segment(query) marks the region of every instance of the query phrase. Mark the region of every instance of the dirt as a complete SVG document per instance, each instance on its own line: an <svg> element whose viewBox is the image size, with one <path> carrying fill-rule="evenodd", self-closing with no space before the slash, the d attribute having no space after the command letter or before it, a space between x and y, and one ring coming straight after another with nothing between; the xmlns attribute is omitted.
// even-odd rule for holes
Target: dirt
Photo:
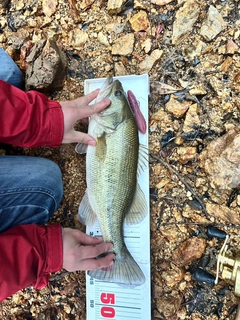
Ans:
<svg viewBox="0 0 240 320"><path fill-rule="evenodd" d="M83 95L84 79L90 78L149 73L151 92L149 98L149 139L151 236L152 319L192 319L236 319L238 299L234 294L234 281L224 280L221 274L218 285L198 282L193 276L198 266L215 276L217 255L223 243L222 239L208 236L207 227L212 224L230 236L227 254L235 257L239 249L239 216L240 204L239 185L225 189L221 183L215 183L211 171L200 162L202 152L209 149L211 143L239 125L240 59L239 2L231 0L225 1L211 0L206 2L186 0L182 1L128 1L118 13L109 14L107 0L86 0L81 2L56 0L34 1L14 0L1 11L0 22L0 44L13 58L20 67L20 48L29 41L35 43L41 40L54 39L67 58L68 68L63 88L48 94L49 98L59 100L73 99ZM63 271L52 275L48 286L38 292L31 287L20 291L0 304L0 318L8 319L86 319L85 286L85 276L83 272L70 273ZM78 206L85 191L85 156L74 152L75 145L63 145L55 149L48 148L24 149L7 146L1 146L1 154L20 154L45 157L57 162L62 171L65 192L61 207L49 223L58 222L64 227L86 229L76 220ZM78 124L77 129L87 131L87 126Z"/></svg>

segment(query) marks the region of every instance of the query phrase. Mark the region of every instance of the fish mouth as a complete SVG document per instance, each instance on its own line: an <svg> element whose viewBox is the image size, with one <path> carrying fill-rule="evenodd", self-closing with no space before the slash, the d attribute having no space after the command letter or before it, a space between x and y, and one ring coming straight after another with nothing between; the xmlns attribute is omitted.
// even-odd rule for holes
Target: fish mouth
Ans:
<svg viewBox="0 0 240 320"><path fill-rule="evenodd" d="M109 90L112 86L114 81L113 82L113 77L108 77L104 82L96 99L95 102L98 102L102 100L107 98L110 95L111 91Z"/></svg>

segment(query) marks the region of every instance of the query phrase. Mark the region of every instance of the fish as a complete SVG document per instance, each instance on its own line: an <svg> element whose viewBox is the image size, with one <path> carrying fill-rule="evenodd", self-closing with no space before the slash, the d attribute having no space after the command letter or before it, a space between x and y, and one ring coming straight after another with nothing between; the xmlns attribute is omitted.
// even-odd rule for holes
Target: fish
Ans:
<svg viewBox="0 0 240 320"><path fill-rule="evenodd" d="M88 129L88 133L96 139L96 146L88 146L86 154L86 177L87 189L79 206L78 215L80 221L87 226L93 226L97 218L105 242L112 242L115 255L114 265L109 268L88 271L88 275L94 278L102 281L115 283L123 287L132 288L142 285L145 281L145 275L129 251L124 241L124 223L131 225L139 223L147 216L147 204L145 196L138 183L137 178L141 169L139 169L139 161L143 164L146 159L140 161L141 156L137 124L122 85L118 79L114 80L110 77L106 79L95 102L110 98L111 104L101 112L90 117ZM81 152L82 148L80 144L76 146L76 151Z"/></svg>

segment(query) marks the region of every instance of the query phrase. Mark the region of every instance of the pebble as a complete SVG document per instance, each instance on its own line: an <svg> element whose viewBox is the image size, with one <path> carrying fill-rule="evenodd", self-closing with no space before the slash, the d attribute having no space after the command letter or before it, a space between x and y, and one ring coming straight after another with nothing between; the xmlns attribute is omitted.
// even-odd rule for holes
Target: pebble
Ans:
<svg viewBox="0 0 240 320"><path fill-rule="evenodd" d="M42 0L42 9L44 13L47 17L50 17L56 12L58 4L58 0Z"/></svg>
<svg viewBox="0 0 240 320"><path fill-rule="evenodd" d="M141 10L139 12L132 17L129 21L133 30L136 32L143 31L143 30L145 31L149 28L150 24L147 13L145 11Z"/></svg>
<svg viewBox="0 0 240 320"><path fill-rule="evenodd" d="M207 41L211 41L213 39L225 28L226 24L221 15L218 11L214 6L210 5L207 15L207 17L205 21L203 23L201 28L200 33L205 40Z"/></svg>
<svg viewBox="0 0 240 320"><path fill-rule="evenodd" d="M163 50L155 49L150 55L146 55L145 59L139 64L139 69L140 73L144 74L149 72L152 68L155 63L159 61L163 54Z"/></svg>
<svg viewBox="0 0 240 320"><path fill-rule="evenodd" d="M196 159L197 153L197 149L196 147L186 146L187 147L183 146L185 147L178 147L177 152L179 156L179 161L183 164L185 164L189 162L190 161L194 161Z"/></svg>
<svg viewBox="0 0 240 320"><path fill-rule="evenodd" d="M198 105L196 104L192 104L189 108L186 114L186 115L183 127L183 132L189 132L194 130L194 126L198 126L201 124L200 119L198 113Z"/></svg>
<svg viewBox="0 0 240 320"><path fill-rule="evenodd" d="M182 118L192 103L193 102L189 101L186 100L182 102L180 102L174 98L174 95L172 95L171 94L170 99L166 104L166 110L170 113L175 117L178 118Z"/></svg>
<svg viewBox="0 0 240 320"><path fill-rule="evenodd" d="M172 256L173 260L174 263L178 266L185 266L190 264L195 260L201 258L201 257L205 251L206 245L206 240L202 238L194 237L192 237L185 241L180 244L178 248L174 251Z"/></svg>
<svg viewBox="0 0 240 320"><path fill-rule="evenodd" d="M240 183L240 125L236 126L224 135L210 142L206 148L204 149L199 157L199 165L204 169L207 174L211 184L212 188L217 188L221 190L230 190L239 187Z"/></svg>
<svg viewBox="0 0 240 320"><path fill-rule="evenodd" d="M200 5L194 0L186 0L183 6L177 11L175 19L173 26L172 42L175 46L176 45L182 40L182 38L192 31L193 27L199 16L200 10Z"/></svg>
<svg viewBox="0 0 240 320"><path fill-rule="evenodd" d="M108 8L108 13L111 15L117 14L121 12L123 5L126 1L124 0L108 0L108 5L107 10Z"/></svg>
<svg viewBox="0 0 240 320"><path fill-rule="evenodd" d="M127 56L131 54L133 50L134 44L134 35L135 34L131 33L118 38L118 39L115 40L112 46L112 54L115 55L120 55Z"/></svg>

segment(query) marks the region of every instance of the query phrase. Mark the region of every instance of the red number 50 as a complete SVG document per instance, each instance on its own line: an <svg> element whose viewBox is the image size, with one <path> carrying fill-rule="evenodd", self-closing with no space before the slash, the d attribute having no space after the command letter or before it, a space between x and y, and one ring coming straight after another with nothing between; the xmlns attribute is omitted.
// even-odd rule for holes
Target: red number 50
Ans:
<svg viewBox="0 0 240 320"><path fill-rule="evenodd" d="M101 313L102 317L111 319L114 318L116 313L114 308L112 307L105 306L101 308ZM105 304L110 304L114 305L115 303L115 294L106 293L102 293L100 297L101 302Z"/></svg>

